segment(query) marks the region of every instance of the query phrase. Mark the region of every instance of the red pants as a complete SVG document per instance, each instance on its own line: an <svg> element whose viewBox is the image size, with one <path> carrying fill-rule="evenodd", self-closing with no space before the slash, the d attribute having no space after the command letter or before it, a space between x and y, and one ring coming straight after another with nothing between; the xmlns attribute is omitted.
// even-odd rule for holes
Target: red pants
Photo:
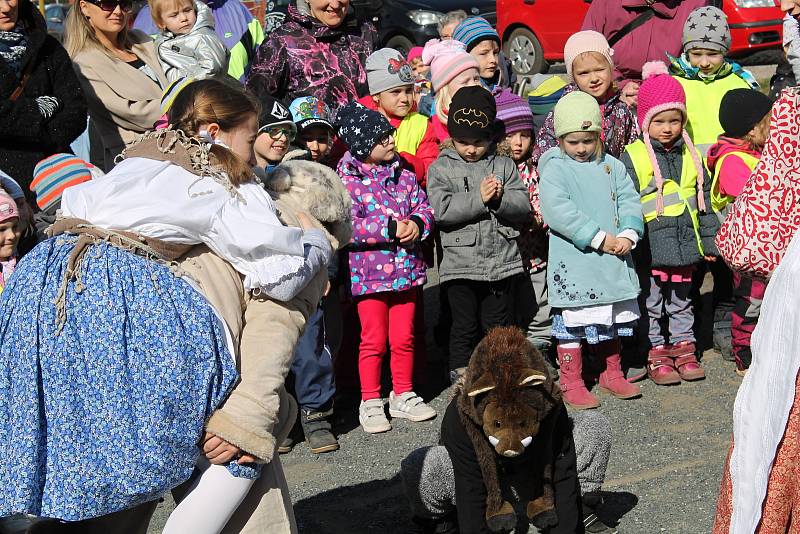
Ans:
<svg viewBox="0 0 800 534"><path fill-rule="evenodd" d="M752 360L751 345L751 337L760 316L760 309L766 288L766 283L742 275L734 271L733 278L735 304L732 314L731 322L732 350L739 369L746 369L750 367Z"/></svg>
<svg viewBox="0 0 800 534"><path fill-rule="evenodd" d="M415 324L415 310L418 290L413 289L396 293L392 292L377 293L358 298L356 304L361 326L361 339L358 364L361 386L362 400L380 398L382 361L385 353L388 339L390 350L390 363L394 393L398 395L412 390L412 378L414 366Z"/></svg>

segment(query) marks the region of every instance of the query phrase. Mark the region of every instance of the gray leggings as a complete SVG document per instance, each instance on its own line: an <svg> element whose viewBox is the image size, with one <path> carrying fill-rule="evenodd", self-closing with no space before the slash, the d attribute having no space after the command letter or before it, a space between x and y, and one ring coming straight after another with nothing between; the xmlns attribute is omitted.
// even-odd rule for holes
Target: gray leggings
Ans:
<svg viewBox="0 0 800 534"><path fill-rule="evenodd" d="M694 315L690 295L692 282L665 282L650 274L650 288L643 288L649 321L649 341L653 347L667 343L662 331L661 322L663 317L667 317L669 328L669 344L675 344L682 342L695 342L693 331Z"/></svg>
<svg viewBox="0 0 800 534"><path fill-rule="evenodd" d="M441 517L455 510L455 485L453 467L447 450L442 446L430 446L413 450L401 463L401 478L413 515L417 517L433 519ZM609 421L601 412L592 410L570 413L569 417L572 421L577 460L578 479L583 494L600 490L604 481L611 448L611 426Z"/></svg>

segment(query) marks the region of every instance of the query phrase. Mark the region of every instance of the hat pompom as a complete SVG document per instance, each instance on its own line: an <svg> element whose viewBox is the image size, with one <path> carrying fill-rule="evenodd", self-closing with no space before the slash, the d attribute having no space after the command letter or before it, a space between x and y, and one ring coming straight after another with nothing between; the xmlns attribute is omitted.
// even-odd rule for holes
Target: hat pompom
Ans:
<svg viewBox="0 0 800 534"><path fill-rule="evenodd" d="M665 74L669 74L668 67L664 62L660 61L651 61L644 64L642 68L642 80L645 80L654 76Z"/></svg>
<svg viewBox="0 0 800 534"><path fill-rule="evenodd" d="M443 41L438 39L430 39L425 45L422 51L422 60L425 65L431 65L435 58L443 54L458 54L456 53L466 52L466 46L462 43L453 39Z"/></svg>

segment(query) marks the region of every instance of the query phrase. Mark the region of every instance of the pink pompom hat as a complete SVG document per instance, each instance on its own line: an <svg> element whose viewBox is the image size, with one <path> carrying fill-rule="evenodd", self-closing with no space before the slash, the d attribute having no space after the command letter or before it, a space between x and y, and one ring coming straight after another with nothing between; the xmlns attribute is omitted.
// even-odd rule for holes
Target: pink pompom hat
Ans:
<svg viewBox="0 0 800 534"><path fill-rule="evenodd" d="M663 177L659 168L648 131L653 117L662 112L670 110L679 110L682 114L685 127L687 115L685 93L680 83L668 74L667 66L663 62L655 61L644 64L642 72L643 80L638 93L637 120L642 132L643 139L654 170L654 177L657 189L657 215L661 215L663 211ZM706 212L706 206L703 192L704 178L704 168L689 135L684 127L681 135L688 149L698 174L697 183L697 203L699 211Z"/></svg>

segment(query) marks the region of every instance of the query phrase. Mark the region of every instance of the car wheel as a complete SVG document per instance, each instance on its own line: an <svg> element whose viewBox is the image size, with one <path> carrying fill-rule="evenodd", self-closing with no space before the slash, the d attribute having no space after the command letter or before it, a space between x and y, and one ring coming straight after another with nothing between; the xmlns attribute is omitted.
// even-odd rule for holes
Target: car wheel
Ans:
<svg viewBox="0 0 800 534"><path fill-rule="evenodd" d="M395 49L399 51L403 56L403 57L407 57L408 53L415 45L412 41L403 35L394 35L385 42L385 47Z"/></svg>
<svg viewBox="0 0 800 534"><path fill-rule="evenodd" d="M536 37L529 29L522 27L518 27L512 31L505 43L505 53L508 59L511 61L513 70L520 76L527 76L546 71L548 65L544 58L542 46Z"/></svg>

